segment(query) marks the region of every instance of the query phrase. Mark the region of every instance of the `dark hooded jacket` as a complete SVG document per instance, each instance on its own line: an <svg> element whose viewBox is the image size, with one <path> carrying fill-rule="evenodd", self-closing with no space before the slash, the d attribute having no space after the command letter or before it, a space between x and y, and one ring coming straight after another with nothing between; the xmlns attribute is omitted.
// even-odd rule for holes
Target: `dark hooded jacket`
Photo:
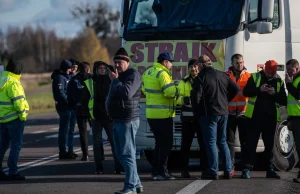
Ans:
<svg viewBox="0 0 300 194"><path fill-rule="evenodd" d="M61 62L60 69L55 69L51 76L52 82L52 89L53 95L55 102L57 112L62 112L68 110L70 110L70 106L68 105L67 92L67 86L70 79L69 75L68 75L65 73L68 68L71 68L71 63L69 62L70 61L64 60Z"/></svg>
<svg viewBox="0 0 300 194"><path fill-rule="evenodd" d="M79 116L89 116L88 104L89 98L87 95L83 95L84 88L86 87L84 81L92 77L92 75L88 73L79 73L74 76L73 76L68 84L67 95L69 105L71 108L76 110L76 115Z"/></svg>
<svg viewBox="0 0 300 194"><path fill-rule="evenodd" d="M105 107L105 102L110 86L111 81L110 80L108 76L108 74L104 75L99 75L98 73L98 69L100 65L106 65L107 67L107 64L99 62L94 63L92 79L93 79L94 84L94 90L95 94L94 99L94 108L93 112L94 114L94 118L97 120L107 121L111 121L107 115L107 113ZM85 99L89 99L90 98L90 94L86 86L83 90L82 98L81 102L84 103Z"/></svg>

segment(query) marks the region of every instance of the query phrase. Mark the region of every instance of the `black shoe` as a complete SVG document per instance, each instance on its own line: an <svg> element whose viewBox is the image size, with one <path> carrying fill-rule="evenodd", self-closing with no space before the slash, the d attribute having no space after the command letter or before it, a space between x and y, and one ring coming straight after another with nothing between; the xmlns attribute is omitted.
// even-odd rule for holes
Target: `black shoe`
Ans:
<svg viewBox="0 0 300 194"><path fill-rule="evenodd" d="M7 181L8 180L8 176L2 171L0 171L0 181Z"/></svg>
<svg viewBox="0 0 300 194"><path fill-rule="evenodd" d="M191 178L191 177L188 171L183 171L181 174L181 178Z"/></svg>
<svg viewBox="0 0 300 194"><path fill-rule="evenodd" d="M19 181L27 179L24 177L26 176L23 176L18 173L19 174L10 174L8 175L9 179L10 180L15 181Z"/></svg>
<svg viewBox="0 0 300 194"><path fill-rule="evenodd" d="M59 159L75 159L77 158L72 155L73 154L65 153L60 153L59 155Z"/></svg>
<svg viewBox="0 0 300 194"><path fill-rule="evenodd" d="M82 156L81 161L89 161L89 157L87 156Z"/></svg>
<svg viewBox="0 0 300 194"><path fill-rule="evenodd" d="M201 177L201 179L206 180L218 180L219 178L219 176L217 175L212 174L206 171L207 172L202 172Z"/></svg>
<svg viewBox="0 0 300 194"><path fill-rule="evenodd" d="M300 172L299 170L297 178L295 178L292 180L296 183L300 183Z"/></svg>
<svg viewBox="0 0 300 194"><path fill-rule="evenodd" d="M266 178L271 178L280 179L281 178L273 169L269 169L266 173Z"/></svg>
<svg viewBox="0 0 300 194"><path fill-rule="evenodd" d="M156 180L160 181L161 180L175 180L176 178L168 173L164 173L157 175L157 176Z"/></svg>
<svg viewBox="0 0 300 194"><path fill-rule="evenodd" d="M77 154L73 151L74 152L69 152L69 156L70 155L76 158L77 156L78 158L78 154Z"/></svg>
<svg viewBox="0 0 300 194"><path fill-rule="evenodd" d="M143 187L144 186L139 186L141 187L137 187L136 190L137 193L140 193L144 192Z"/></svg>
<svg viewBox="0 0 300 194"><path fill-rule="evenodd" d="M232 179L233 175L232 173L224 173L223 178L224 179L229 179L227 180Z"/></svg>

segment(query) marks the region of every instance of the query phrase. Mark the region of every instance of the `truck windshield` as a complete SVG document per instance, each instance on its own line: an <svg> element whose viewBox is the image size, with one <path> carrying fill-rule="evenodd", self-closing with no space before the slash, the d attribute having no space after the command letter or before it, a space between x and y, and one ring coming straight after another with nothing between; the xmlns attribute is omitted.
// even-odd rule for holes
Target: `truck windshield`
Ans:
<svg viewBox="0 0 300 194"><path fill-rule="evenodd" d="M167 0L133 0L127 24L126 31L126 35L134 34L135 38L140 32L153 32L152 36L162 36L161 32L165 35L164 39L170 34L175 33L175 37L177 32L194 32L202 34L226 32L236 33L240 25L241 14L244 1L242 0ZM181 33L177 33L178 37L182 36ZM175 38L173 34L171 39Z"/></svg>

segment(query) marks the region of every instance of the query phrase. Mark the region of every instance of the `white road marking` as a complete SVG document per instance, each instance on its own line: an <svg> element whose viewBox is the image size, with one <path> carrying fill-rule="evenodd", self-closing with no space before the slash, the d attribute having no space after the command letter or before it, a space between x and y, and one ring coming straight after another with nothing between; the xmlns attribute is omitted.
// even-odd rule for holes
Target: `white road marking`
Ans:
<svg viewBox="0 0 300 194"><path fill-rule="evenodd" d="M188 185L178 192L175 194L194 194L201 190L204 187L212 181L213 180L197 180Z"/></svg>
<svg viewBox="0 0 300 194"><path fill-rule="evenodd" d="M53 130L58 130L59 128L60 127L56 127L52 128L49 129Z"/></svg>
<svg viewBox="0 0 300 194"><path fill-rule="evenodd" d="M194 194L201 190L203 188L211 182L213 181L211 180L197 180L193 182L188 185L176 193L177 194ZM218 174L220 177L223 173L222 172L218 172Z"/></svg>
<svg viewBox="0 0 300 194"><path fill-rule="evenodd" d="M29 133L32 134L37 134L46 132L48 131L42 130L40 131L36 131Z"/></svg>
<svg viewBox="0 0 300 194"><path fill-rule="evenodd" d="M45 157L40 159L18 165L18 170L19 172L30 168L38 166L55 161L59 159L59 154L57 154L47 157ZM81 153L81 148L79 148L73 151L77 154ZM102 144L105 146L108 146L110 142L106 141ZM89 151L93 149L93 147L92 145L88 147L88 149ZM10 169L6 168L2 171L4 172L8 172L8 170Z"/></svg>

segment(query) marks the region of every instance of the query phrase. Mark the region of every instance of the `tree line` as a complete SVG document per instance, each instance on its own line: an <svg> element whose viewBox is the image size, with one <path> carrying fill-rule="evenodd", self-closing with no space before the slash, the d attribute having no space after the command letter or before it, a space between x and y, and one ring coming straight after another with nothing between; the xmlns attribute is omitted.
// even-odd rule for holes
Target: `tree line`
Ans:
<svg viewBox="0 0 300 194"><path fill-rule="evenodd" d="M120 15L118 11L109 10L109 9L106 3L101 2L96 6L92 6L87 3L84 5L78 5L72 8L71 12L75 20L82 22L84 22L84 29L74 38L62 38L57 36L54 30L50 30L38 25L36 27L26 26L24 28L14 27L9 27L5 35L0 28L0 53L2 64L6 65L8 58L12 56L22 63L24 68L24 73L35 73L50 72L59 67L60 63L62 59L74 59L78 61L86 61L93 65L93 61L102 60L110 64L113 55L121 44L121 39L117 36L117 32L115 27Z"/></svg>

